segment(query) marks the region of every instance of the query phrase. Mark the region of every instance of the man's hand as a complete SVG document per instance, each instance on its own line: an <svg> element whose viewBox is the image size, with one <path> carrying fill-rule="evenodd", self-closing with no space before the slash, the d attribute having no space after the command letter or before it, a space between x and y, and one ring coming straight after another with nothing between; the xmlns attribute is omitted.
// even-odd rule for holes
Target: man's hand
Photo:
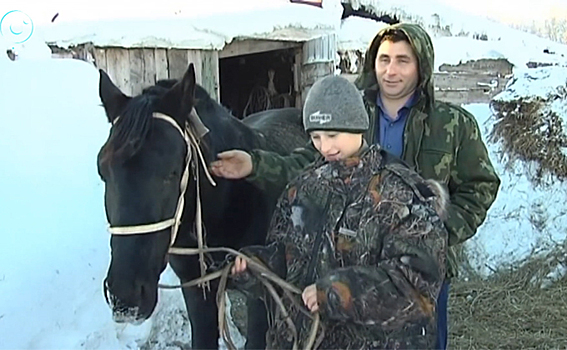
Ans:
<svg viewBox="0 0 567 350"><path fill-rule="evenodd" d="M231 179L241 179L251 175L253 168L251 155L246 152L238 150L232 150L217 154L218 160L211 163L211 170L215 176Z"/></svg>
<svg viewBox="0 0 567 350"><path fill-rule="evenodd" d="M302 294L302 298L306 306L311 312L315 312L319 310L319 306L317 300L317 291L316 284L312 284L312 285L307 286L304 290Z"/></svg>

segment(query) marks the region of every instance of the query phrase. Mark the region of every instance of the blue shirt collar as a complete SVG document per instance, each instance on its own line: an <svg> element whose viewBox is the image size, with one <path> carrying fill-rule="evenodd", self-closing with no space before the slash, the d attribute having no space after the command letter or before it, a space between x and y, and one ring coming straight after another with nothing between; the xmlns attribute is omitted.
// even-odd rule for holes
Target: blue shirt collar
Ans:
<svg viewBox="0 0 567 350"><path fill-rule="evenodd" d="M414 91L414 92L411 97L407 100L403 107L398 111L398 115L402 110L406 109L409 109L414 105L416 101L418 96L417 91ZM382 101L380 93L378 93L376 102L377 106L381 109L382 113L386 114L386 111Z"/></svg>

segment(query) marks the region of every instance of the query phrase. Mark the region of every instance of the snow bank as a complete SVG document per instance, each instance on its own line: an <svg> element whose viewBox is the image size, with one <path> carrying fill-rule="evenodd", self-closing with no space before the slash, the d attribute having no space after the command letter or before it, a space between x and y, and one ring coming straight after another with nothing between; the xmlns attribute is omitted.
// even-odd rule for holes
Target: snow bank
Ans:
<svg viewBox="0 0 567 350"><path fill-rule="evenodd" d="M140 326L115 324L103 297L102 284L110 260L109 241L103 198L103 184L99 178L96 165L97 153L108 136L109 126L98 95L99 72L90 64L80 60L28 59L32 54L22 51L22 58L12 62L4 55L0 55L0 70L5 83L0 86L0 102L3 126L0 130L0 195L2 202L0 217L2 223L0 256L0 349L131 349L147 343L152 349L174 349L190 342L190 328L180 290L160 290L159 302L153 317ZM162 276L161 283L172 284L180 283L169 267ZM243 341L232 324L233 339L241 346Z"/></svg>
<svg viewBox="0 0 567 350"><path fill-rule="evenodd" d="M536 185L532 180L538 168L537 164L516 160L510 168L507 155L503 153L501 143L489 143L489 154L502 181L500 192L493 206L489 211L486 221L475 236L465 245L472 267L483 275L487 275L498 268L510 265L514 266L534 254L543 254L565 243L567 236L567 200L567 187L565 183L551 177L549 181ZM515 100L522 97L529 98L541 97L547 99L550 93L556 93L558 88L565 87L567 79L567 68L554 67L528 69L516 74L505 91L495 97L494 100L506 101ZM488 138L496 119L487 105L469 105L465 107L475 115L480 125L484 140ZM545 107L557 113L565 127L567 121L567 103L565 99L551 99Z"/></svg>
<svg viewBox="0 0 567 350"><path fill-rule="evenodd" d="M19 60L14 62L2 60L2 76L5 83L0 86L0 98L3 126L0 130L0 162L2 166L0 189L3 205L0 213L3 241L0 247L0 311L0 331L3 348L59 348L80 348L83 336L93 329L102 328L110 314L102 296L101 281L108 263L108 239L102 202L103 188L97 174L96 157L99 148L106 138L108 127L98 96L98 73L94 67L82 61L37 60Z"/></svg>

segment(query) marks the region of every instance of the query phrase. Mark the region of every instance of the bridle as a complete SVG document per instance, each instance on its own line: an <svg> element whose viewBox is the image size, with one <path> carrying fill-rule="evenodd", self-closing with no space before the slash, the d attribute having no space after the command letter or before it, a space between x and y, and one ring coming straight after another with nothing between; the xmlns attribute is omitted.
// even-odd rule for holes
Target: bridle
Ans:
<svg viewBox="0 0 567 350"><path fill-rule="evenodd" d="M153 118L164 120L177 129L185 141L187 146L187 152L185 162L185 166L180 184L180 193L176 209L173 217L159 222L147 224L131 226L109 226L108 231L113 235L128 235L154 233L171 227L170 249L176 240L183 213L185 202L184 198L188 183L191 166L193 162L196 185L196 214L195 218L196 228L196 233L199 250L203 251L204 245L202 215L202 205L200 196L199 173L199 162L203 166L203 170L212 186L216 186L215 182L208 171L206 163L198 139L204 135L197 137L187 121L183 130L175 120L171 117L162 113L153 113ZM204 261L204 253L200 252L199 257L201 268L201 274L204 275L206 269L206 265ZM191 113L190 119L200 122L194 108ZM112 123L114 124L120 119L117 116Z"/></svg>

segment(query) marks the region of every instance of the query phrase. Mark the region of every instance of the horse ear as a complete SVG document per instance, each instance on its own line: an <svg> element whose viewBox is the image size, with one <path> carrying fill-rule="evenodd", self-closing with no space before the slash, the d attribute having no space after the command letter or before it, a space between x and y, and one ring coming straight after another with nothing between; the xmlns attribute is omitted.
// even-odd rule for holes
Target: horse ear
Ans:
<svg viewBox="0 0 567 350"><path fill-rule="evenodd" d="M120 114L124 109L130 98L124 94L122 92L112 81L108 75L101 69L99 69L100 76L99 85L99 96L102 102L108 119L111 124Z"/></svg>
<svg viewBox="0 0 567 350"><path fill-rule="evenodd" d="M190 64L182 79L178 84L181 84L182 98L183 99L191 98L190 99L191 104L193 101L195 91L196 81L194 65L195 64L191 63Z"/></svg>
<svg viewBox="0 0 567 350"><path fill-rule="evenodd" d="M182 79L177 82L164 96L161 101L161 105L165 107L168 110L175 110L171 114L172 117L182 119L177 121L182 124L192 110L194 102L194 98L196 83L194 64L192 62L189 66ZM174 106L179 106L179 109L171 108Z"/></svg>

